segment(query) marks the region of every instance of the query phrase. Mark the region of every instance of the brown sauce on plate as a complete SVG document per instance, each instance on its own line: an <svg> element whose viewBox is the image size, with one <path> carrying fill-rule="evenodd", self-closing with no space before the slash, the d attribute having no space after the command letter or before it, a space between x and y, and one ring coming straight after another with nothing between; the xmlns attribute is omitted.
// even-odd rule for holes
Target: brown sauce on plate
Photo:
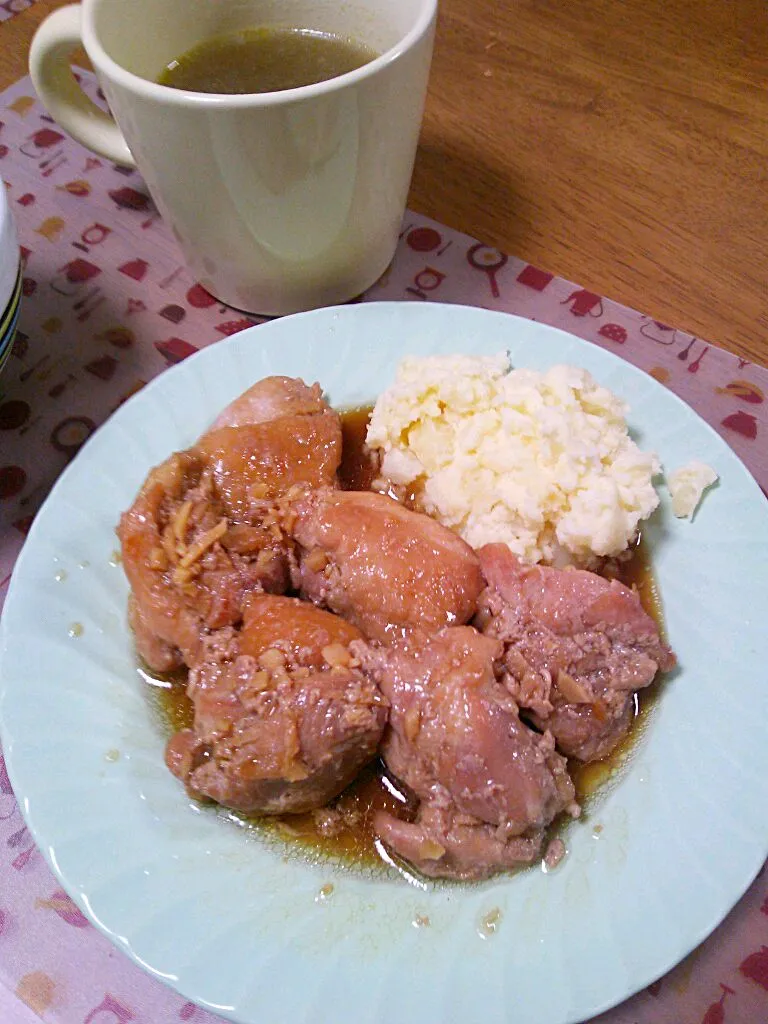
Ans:
<svg viewBox="0 0 768 1024"><path fill-rule="evenodd" d="M589 798L596 794L608 781L617 776L627 764L647 724L659 693L662 678L658 678L648 687L636 692L634 699L635 711L630 729L614 750L605 759L587 764L569 760L569 771L575 785L578 801L589 810ZM641 539L635 546L629 559L622 565L617 577L622 583L637 590L642 606L655 622L662 636L666 637L660 592L654 576L648 551Z"/></svg>
<svg viewBox="0 0 768 1024"><path fill-rule="evenodd" d="M378 759L363 770L351 785L328 806L339 815L333 817L333 826L328 829L328 817L321 811L277 817L251 816L229 811L229 816L297 846L316 857L371 867L381 866L381 860L372 826L373 816L380 809L408 818L415 814L415 807L388 774L382 761ZM636 695L634 720L628 734L606 759L586 765L571 761L569 767L580 803L589 806L590 800L625 767L649 719L659 688L659 681ZM365 436L372 406L342 411L343 455L339 476L343 489L368 489L376 476L376 468L365 448ZM185 692L185 671L160 680L143 669L142 674L151 686L147 686L167 734L192 726L192 704ZM643 606L665 636L660 595L646 547L640 540L627 561L622 564L618 576L623 584L637 588ZM553 834L557 834L559 821Z"/></svg>

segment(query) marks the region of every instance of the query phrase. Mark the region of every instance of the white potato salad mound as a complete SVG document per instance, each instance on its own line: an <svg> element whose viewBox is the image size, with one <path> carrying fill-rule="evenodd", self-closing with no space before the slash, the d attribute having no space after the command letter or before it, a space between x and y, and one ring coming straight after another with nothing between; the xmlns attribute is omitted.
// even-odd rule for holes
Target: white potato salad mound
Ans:
<svg viewBox="0 0 768 1024"><path fill-rule="evenodd" d="M616 556L634 540L640 522L651 514L660 502L652 481L661 468L655 454L642 452L627 433L625 404L583 369L559 364L544 372L511 368L506 353L489 356L462 355L403 358L398 367L395 383L376 401L367 435L368 446L381 452L381 478L394 484L415 488L424 510L459 533L474 548L493 541L505 542L523 561L588 564L596 556Z"/></svg>

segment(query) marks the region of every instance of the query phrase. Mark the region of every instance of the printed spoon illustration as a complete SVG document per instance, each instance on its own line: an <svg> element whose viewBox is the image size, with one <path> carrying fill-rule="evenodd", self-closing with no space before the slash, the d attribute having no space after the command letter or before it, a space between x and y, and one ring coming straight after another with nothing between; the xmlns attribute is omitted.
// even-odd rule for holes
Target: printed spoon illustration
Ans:
<svg viewBox="0 0 768 1024"><path fill-rule="evenodd" d="M688 345L685 349L678 353L677 358L682 361L687 361L690 352L693 346L697 339L695 337L691 339Z"/></svg>
<svg viewBox="0 0 768 1024"><path fill-rule="evenodd" d="M709 346L704 346L704 347L694 362L690 363L687 368L689 373L697 373L699 369L701 363L705 355L709 349Z"/></svg>

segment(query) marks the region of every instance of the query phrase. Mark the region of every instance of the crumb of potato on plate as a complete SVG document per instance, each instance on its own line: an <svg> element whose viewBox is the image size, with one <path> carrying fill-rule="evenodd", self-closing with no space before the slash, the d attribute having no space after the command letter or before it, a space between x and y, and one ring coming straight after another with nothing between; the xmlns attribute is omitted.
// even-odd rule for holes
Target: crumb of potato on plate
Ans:
<svg viewBox="0 0 768 1024"><path fill-rule="evenodd" d="M692 519L703 498L705 491L720 478L713 468L704 463L695 460L674 471L667 476L667 483L672 501L673 512L676 517Z"/></svg>

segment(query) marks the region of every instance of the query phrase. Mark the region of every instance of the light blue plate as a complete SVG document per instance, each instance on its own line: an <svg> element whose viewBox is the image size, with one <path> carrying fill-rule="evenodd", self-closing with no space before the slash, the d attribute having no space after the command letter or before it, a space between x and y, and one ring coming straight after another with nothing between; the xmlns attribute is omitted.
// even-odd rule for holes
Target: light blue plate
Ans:
<svg viewBox="0 0 768 1024"><path fill-rule="evenodd" d="M209 1009L247 1024L495 1024L566 1024L597 1014L657 978L708 935L748 887L768 853L768 503L733 452L692 410L644 373L598 348L537 323L477 309L445 305L369 304L312 312L249 329L169 370L116 412L73 461L37 517L15 571L2 624L2 735L11 779L35 839L65 888L89 918L135 961ZM551 875L535 869L477 886L415 888L394 874L363 874L333 864L304 862L192 805L163 765L164 736L142 694L125 621L127 583L112 556L119 513L130 504L149 467L191 442L227 402L263 375L278 373L320 380L337 406L369 402L391 381L397 360L405 354L510 350L514 365L543 368L562 361L585 367L632 406L629 421L641 446L654 449L670 469L697 458L717 468L721 484L709 493L693 523L673 519L666 494L648 532L679 672L668 682L630 767L585 819L567 830L568 857ZM480 937L481 919L497 907L501 915L495 935ZM330 899L315 899L328 881L335 887ZM430 918L428 927L413 927L417 914ZM75 622L82 625L82 636L68 636Z"/></svg>

